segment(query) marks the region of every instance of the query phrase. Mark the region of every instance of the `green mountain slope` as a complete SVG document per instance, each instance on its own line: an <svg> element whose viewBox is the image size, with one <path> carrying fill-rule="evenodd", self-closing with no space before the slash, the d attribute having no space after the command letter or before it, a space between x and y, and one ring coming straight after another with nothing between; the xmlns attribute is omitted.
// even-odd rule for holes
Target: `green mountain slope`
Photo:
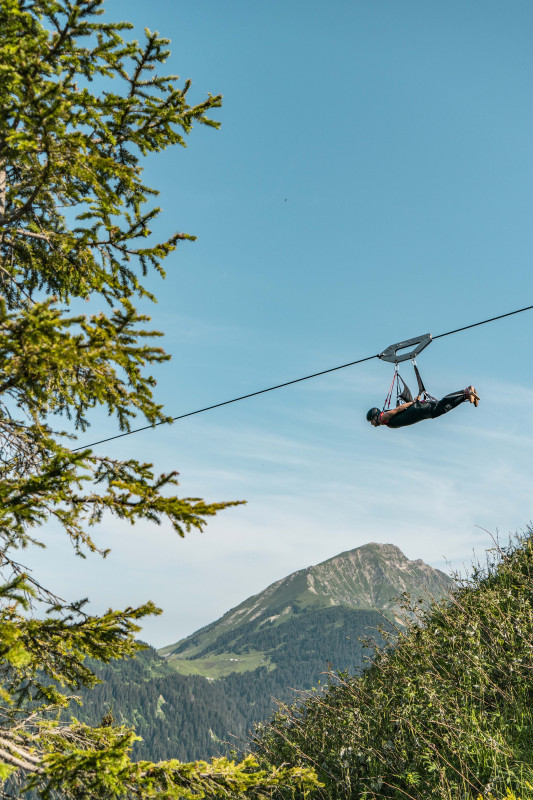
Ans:
<svg viewBox="0 0 533 800"><path fill-rule="evenodd" d="M325 611L338 607L360 611L380 611L386 619L392 620L398 611L398 597L407 592L413 599L422 598L426 603L432 598L439 598L454 583L448 576L419 560L410 562L395 545L372 543L340 554L317 565L300 570L274 583L258 594L249 598L216 621L182 640L158 651L181 674L197 674L215 678L235 672L244 672L264 667L273 670L280 659L279 644L287 637L288 629L284 627L298 618L297 629L302 629L304 616L310 614L320 628L328 617ZM337 665L339 652L330 652L326 658ZM360 624L356 635L368 635ZM373 620L374 625L384 621L377 616Z"/></svg>

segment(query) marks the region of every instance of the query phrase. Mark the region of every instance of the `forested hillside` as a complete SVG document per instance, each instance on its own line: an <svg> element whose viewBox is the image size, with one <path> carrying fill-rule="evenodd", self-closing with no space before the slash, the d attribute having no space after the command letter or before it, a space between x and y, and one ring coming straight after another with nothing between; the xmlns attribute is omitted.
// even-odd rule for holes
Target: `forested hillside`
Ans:
<svg viewBox="0 0 533 800"><path fill-rule="evenodd" d="M181 676L151 648L131 659L94 667L103 682L91 690L83 693L83 708L70 710L78 717L92 724L98 724L111 710L116 722L134 726L142 741L134 745L134 757L157 760L175 757L184 760L203 758L241 748L254 723L267 719L277 707L274 698L288 702L294 701L294 689L308 690L326 682L325 672L335 666L359 674L366 655L358 637L375 634L382 642L377 626L390 626L380 613L333 608L302 615L283 626L266 632L253 644L276 649L276 668L261 667L251 672L234 672L215 681L196 675Z"/></svg>

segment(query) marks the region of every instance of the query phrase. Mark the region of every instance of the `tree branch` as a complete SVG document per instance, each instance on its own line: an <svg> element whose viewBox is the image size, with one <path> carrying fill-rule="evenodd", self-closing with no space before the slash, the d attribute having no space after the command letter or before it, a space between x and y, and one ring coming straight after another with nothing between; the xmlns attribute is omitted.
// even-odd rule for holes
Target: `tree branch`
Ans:
<svg viewBox="0 0 533 800"><path fill-rule="evenodd" d="M33 232L22 229L14 229L14 233L38 239L43 240L49 243L50 242L49 235L45 234ZM1 186L0 189L1 192Z"/></svg>
<svg viewBox="0 0 533 800"><path fill-rule="evenodd" d="M8 278L17 288L21 295L25 297L30 303L34 304L32 297L28 294L16 280L10 272L0 263L0 271L4 273ZM4 241L0 234L0 244Z"/></svg>
<svg viewBox="0 0 533 800"><path fill-rule="evenodd" d="M31 772L36 772L41 774L45 771L36 764L31 763L30 761L21 759L13 755L0 747L0 760L1 760L14 766Z"/></svg>
<svg viewBox="0 0 533 800"><path fill-rule="evenodd" d="M0 745L11 750L29 762L34 764L36 766L40 766L41 758L32 754L26 749L14 744L13 742L0 736Z"/></svg>

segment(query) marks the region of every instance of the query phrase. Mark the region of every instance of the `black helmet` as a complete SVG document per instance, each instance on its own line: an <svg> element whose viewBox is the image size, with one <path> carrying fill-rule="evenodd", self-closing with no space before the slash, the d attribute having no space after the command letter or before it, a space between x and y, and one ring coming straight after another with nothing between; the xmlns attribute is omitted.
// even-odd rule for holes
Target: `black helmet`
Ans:
<svg viewBox="0 0 533 800"><path fill-rule="evenodd" d="M379 418L381 414L380 410L378 408L374 407L369 410L366 416L367 421L377 421Z"/></svg>

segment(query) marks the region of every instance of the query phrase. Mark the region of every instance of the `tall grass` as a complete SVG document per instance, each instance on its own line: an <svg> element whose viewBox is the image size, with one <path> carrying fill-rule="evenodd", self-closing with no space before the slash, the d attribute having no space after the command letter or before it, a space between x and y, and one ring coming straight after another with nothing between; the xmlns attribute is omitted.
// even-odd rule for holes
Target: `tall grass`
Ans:
<svg viewBox="0 0 533 800"><path fill-rule="evenodd" d="M533 799L533 533L531 529L504 548L497 546L487 554L487 565L475 567L470 578L462 580L450 596L426 609L406 603L404 625L386 647L376 650L371 665L360 679L340 673L329 690L280 709L270 722L257 728L252 747L266 763L314 766L323 785L315 797L369 800L470 800Z"/></svg>

